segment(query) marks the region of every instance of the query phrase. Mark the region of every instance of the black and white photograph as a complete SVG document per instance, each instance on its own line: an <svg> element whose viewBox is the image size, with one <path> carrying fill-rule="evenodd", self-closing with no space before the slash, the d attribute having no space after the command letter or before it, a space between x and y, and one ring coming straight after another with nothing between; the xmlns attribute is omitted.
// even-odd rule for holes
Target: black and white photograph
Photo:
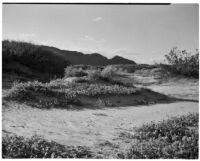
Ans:
<svg viewBox="0 0 200 161"><path fill-rule="evenodd" d="M2 143L1 158L13 158L24 159L36 158L115 159L199 159L199 3L129 3L125 2L117 3L71 3L55 3L51 1L46 3L34 2L2 2L2 103L2 133L1 137Z"/></svg>

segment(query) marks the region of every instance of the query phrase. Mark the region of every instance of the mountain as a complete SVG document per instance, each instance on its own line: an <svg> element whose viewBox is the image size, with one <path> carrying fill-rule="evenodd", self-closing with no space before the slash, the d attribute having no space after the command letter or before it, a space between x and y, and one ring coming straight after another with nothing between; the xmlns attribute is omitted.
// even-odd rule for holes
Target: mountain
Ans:
<svg viewBox="0 0 200 161"><path fill-rule="evenodd" d="M134 64L136 63L132 61L119 56L115 56L111 59L110 59L108 64Z"/></svg>
<svg viewBox="0 0 200 161"><path fill-rule="evenodd" d="M62 76L64 72L64 68L70 64L75 65L79 64L90 65L98 65L102 66L112 64L135 64L135 62L118 56L116 56L111 59L105 57L98 53L87 54L81 53L83 52L74 51L62 50L54 47L41 45L37 45L29 43L24 42L12 41L4 40L2 43L2 49L3 69L3 73L7 72L8 73L15 73L27 75L34 75L39 73L43 75L53 76L57 75L58 76Z"/></svg>
<svg viewBox="0 0 200 161"><path fill-rule="evenodd" d="M75 65L76 64L94 65L101 65L118 64L136 64L135 62L124 58L119 56L116 56L111 59L109 59L105 57L98 53L86 54L85 54L81 52L75 51L61 50L57 48L45 46L42 46L47 50L61 56L62 57L70 62L70 63Z"/></svg>

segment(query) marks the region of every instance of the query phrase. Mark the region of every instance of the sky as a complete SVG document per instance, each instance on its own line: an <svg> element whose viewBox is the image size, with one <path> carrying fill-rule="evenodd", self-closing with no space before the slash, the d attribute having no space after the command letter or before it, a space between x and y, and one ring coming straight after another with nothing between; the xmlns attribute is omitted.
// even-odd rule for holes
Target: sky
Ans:
<svg viewBox="0 0 200 161"><path fill-rule="evenodd" d="M3 4L3 18L2 22L3 30L3 39L26 41L38 44L48 45L67 50L80 51L86 53L92 53L97 52L109 58L118 55L128 59L134 60L138 63L153 63L162 61L164 59L164 55L169 53L170 49L176 46L180 49L185 49L190 52L193 52L199 48L199 8L198 4L182 4L160 5L94 5L50 4L52 5L44 4Z"/></svg>

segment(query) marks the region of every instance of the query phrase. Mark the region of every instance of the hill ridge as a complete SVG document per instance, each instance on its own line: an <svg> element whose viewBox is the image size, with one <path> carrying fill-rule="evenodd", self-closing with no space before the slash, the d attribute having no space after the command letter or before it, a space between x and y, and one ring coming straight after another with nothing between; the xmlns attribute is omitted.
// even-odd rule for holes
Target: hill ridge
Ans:
<svg viewBox="0 0 200 161"><path fill-rule="evenodd" d="M80 64L85 65L102 66L116 64L136 64L134 61L126 59L122 57L117 56L110 59L98 53L87 54L77 51L63 50L52 46L40 45L33 44L26 42L15 41L3 40L2 45L3 72L16 73L16 72L20 74L23 73L26 75L32 75L32 73L48 73L48 75L63 75L65 67L69 65L78 65Z"/></svg>

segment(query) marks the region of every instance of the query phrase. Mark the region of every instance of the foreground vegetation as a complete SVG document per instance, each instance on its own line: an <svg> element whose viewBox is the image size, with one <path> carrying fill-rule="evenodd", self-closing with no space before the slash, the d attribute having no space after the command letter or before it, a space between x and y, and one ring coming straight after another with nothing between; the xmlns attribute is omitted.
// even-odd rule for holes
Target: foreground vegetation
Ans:
<svg viewBox="0 0 200 161"><path fill-rule="evenodd" d="M198 131L199 119L199 114L189 114L189 115L178 117L173 117L173 118L156 123L152 122L148 124L145 124L141 127L137 129L134 129L135 133L134 135L128 134L121 134L122 137L127 137L133 141L131 147L124 153L118 156L121 158L133 159L156 159L160 158L171 159L198 159L198 154L199 140L198 142L199 135Z"/></svg>
<svg viewBox="0 0 200 161"><path fill-rule="evenodd" d="M70 146L66 147L57 143L52 141L51 142L44 140L42 137L36 136L29 138L20 137L15 135L13 136L9 136L3 137L2 144L2 157L5 158L91 158L92 154L89 148L82 146Z"/></svg>

